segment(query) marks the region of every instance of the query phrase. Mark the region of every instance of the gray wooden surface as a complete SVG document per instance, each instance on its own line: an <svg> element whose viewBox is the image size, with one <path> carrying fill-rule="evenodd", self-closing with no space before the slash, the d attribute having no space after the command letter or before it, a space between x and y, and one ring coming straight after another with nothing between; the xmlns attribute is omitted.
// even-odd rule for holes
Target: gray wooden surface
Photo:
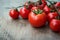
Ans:
<svg viewBox="0 0 60 40"><path fill-rule="evenodd" d="M55 33L50 30L49 26L46 25L46 26L44 26L44 28L38 28L37 29L32 27L30 24L28 20L24 20L20 18L16 20L13 20L9 17L9 9L6 9L6 7L16 7L20 5L23 5L25 1L25 2L29 0L0 0L0 40L60 40L60 34L59 33ZM32 1L36 1L36 0L32 0ZM56 1L56 0L55 1ZM57 0L58 1L58 0ZM20 9L20 8L19 9Z"/></svg>

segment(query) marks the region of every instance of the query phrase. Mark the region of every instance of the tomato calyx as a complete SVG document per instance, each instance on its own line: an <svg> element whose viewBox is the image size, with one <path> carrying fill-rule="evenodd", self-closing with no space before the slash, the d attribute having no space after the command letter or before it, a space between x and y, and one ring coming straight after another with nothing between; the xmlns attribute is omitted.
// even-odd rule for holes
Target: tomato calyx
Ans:
<svg viewBox="0 0 60 40"><path fill-rule="evenodd" d="M41 14L43 11L44 10L37 9L32 11L36 14Z"/></svg>

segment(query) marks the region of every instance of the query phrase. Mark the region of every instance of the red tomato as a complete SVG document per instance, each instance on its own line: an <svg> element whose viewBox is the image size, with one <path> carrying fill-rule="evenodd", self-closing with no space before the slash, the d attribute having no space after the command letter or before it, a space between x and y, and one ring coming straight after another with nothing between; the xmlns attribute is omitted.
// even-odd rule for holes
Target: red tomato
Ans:
<svg viewBox="0 0 60 40"><path fill-rule="evenodd" d="M42 3L46 5L47 5L47 4L46 0L42 0Z"/></svg>
<svg viewBox="0 0 60 40"><path fill-rule="evenodd" d="M60 2L57 2L55 5L55 7L60 7Z"/></svg>
<svg viewBox="0 0 60 40"><path fill-rule="evenodd" d="M19 13L17 9L11 9L9 13L9 14L11 18L16 19L19 17Z"/></svg>
<svg viewBox="0 0 60 40"><path fill-rule="evenodd" d="M31 11L38 9L38 7L35 7L35 6L31 8Z"/></svg>
<svg viewBox="0 0 60 40"><path fill-rule="evenodd" d="M55 19L58 15L58 13L56 12L52 12L48 14L47 13L47 17L49 22L53 19Z"/></svg>
<svg viewBox="0 0 60 40"><path fill-rule="evenodd" d="M35 14L34 12L30 12L29 17L29 21L33 27L43 27L41 26L45 25L46 21L46 14L43 12L39 14L40 13Z"/></svg>
<svg viewBox="0 0 60 40"><path fill-rule="evenodd" d="M42 11L45 6L46 4L47 6L47 2L44 0L40 0L38 5L37 5ZM42 4L39 3L43 2L42 3Z"/></svg>
<svg viewBox="0 0 60 40"><path fill-rule="evenodd" d="M23 19L27 19L30 12L30 10L25 7L24 7L20 9L20 14Z"/></svg>
<svg viewBox="0 0 60 40"><path fill-rule="evenodd" d="M30 11L33 6L34 6L34 2L29 1L24 4L26 8L27 7Z"/></svg>
<svg viewBox="0 0 60 40"><path fill-rule="evenodd" d="M59 32L60 30L60 20L54 19L52 21L51 19L50 26L51 30L57 32Z"/></svg>
<svg viewBox="0 0 60 40"><path fill-rule="evenodd" d="M39 7L42 11L45 6L45 4L40 4L42 5L37 5L37 7Z"/></svg>
<svg viewBox="0 0 60 40"><path fill-rule="evenodd" d="M47 15L50 11L50 8L46 5L43 10L44 10L44 11Z"/></svg>

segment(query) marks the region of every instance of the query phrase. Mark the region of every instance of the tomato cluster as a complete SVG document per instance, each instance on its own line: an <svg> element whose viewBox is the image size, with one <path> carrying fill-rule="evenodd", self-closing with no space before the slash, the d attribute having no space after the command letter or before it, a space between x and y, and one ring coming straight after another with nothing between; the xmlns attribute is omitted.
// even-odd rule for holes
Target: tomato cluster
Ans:
<svg viewBox="0 0 60 40"><path fill-rule="evenodd" d="M39 0L36 2L32 2L30 1L25 3L22 8L18 11L17 8L11 9L9 13L10 17L14 19L20 18L18 17L20 16L24 19L28 19L29 23L33 26L31 27L36 27L37 28L41 27L47 23L45 22L48 22L50 27L52 31L59 32L60 32L60 19L59 21L60 17L60 13L59 15L60 11L60 2L53 2L52 4L52 1L46 0ZM49 6L47 2L51 3L50 4Z"/></svg>

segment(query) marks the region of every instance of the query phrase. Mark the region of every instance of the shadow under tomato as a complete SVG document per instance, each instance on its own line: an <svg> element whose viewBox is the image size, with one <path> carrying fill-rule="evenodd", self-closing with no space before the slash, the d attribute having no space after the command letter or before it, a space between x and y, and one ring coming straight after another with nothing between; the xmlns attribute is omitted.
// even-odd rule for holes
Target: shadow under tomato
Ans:
<svg viewBox="0 0 60 40"><path fill-rule="evenodd" d="M43 26L39 28L33 27L33 30L38 31L40 33L45 34L49 33L50 30L48 25L43 25Z"/></svg>

